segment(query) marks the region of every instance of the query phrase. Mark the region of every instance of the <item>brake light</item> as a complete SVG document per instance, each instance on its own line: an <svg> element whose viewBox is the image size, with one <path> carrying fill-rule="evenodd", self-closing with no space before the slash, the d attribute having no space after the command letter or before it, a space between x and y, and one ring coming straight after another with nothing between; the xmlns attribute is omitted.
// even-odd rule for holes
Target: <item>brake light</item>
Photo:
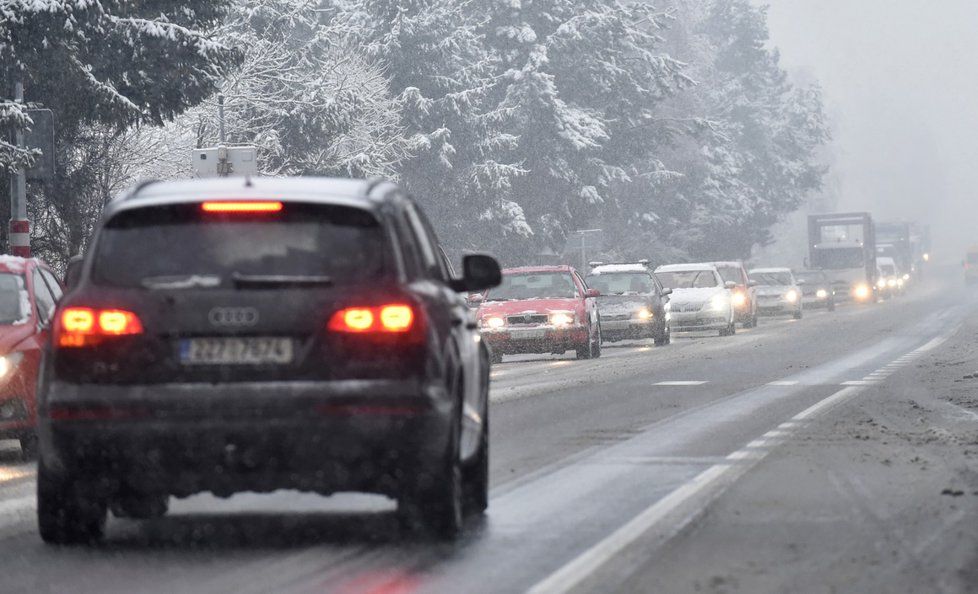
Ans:
<svg viewBox="0 0 978 594"><path fill-rule="evenodd" d="M212 213L256 213L279 212L283 210L283 203L279 201L210 201L202 203L202 211Z"/></svg>
<svg viewBox="0 0 978 594"><path fill-rule="evenodd" d="M119 309L109 309L97 310L85 307L69 307L62 311L56 330L56 342L59 347L74 348L98 345L107 337L139 335L143 333L143 327L138 317L132 312Z"/></svg>
<svg viewBox="0 0 978 594"><path fill-rule="evenodd" d="M393 334L405 333L411 330L415 325L415 312L411 305L397 303L373 307L356 307L346 308L334 313L328 324L328 330L335 332L363 334L369 333L374 334L378 333Z"/></svg>

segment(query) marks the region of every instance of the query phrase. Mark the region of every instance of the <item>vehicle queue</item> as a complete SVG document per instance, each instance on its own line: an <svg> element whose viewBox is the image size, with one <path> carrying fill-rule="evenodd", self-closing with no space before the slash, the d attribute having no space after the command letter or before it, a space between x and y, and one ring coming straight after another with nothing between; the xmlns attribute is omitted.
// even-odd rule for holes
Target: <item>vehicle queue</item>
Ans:
<svg viewBox="0 0 978 594"><path fill-rule="evenodd" d="M789 317L800 321L807 310L822 309L833 313L840 302L870 303L901 296L912 278L900 269L893 259L880 257L877 266L877 283L869 291L860 284L841 288L824 269L794 270L789 267L758 267L748 270L741 261L664 264L654 268L647 260L625 263L592 262L584 275L569 264L504 269L502 285L469 297L469 304L478 310L478 322L494 363L502 362L504 355L531 354L562 354L573 350L578 359L598 358L603 344L625 340L652 340L657 347L670 344L674 332L712 332L722 337L735 335L738 328L755 328L760 318Z"/></svg>

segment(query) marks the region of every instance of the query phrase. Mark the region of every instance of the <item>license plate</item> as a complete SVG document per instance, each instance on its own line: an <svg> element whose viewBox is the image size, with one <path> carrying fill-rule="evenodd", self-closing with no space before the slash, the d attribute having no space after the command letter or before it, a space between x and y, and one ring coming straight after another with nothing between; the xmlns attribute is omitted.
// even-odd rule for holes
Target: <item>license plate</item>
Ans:
<svg viewBox="0 0 978 594"><path fill-rule="evenodd" d="M292 339L275 337L227 337L225 338L201 338L185 339L180 342L180 362L186 365L263 365L272 364L279 365L292 363L294 355Z"/></svg>
<svg viewBox="0 0 978 594"><path fill-rule="evenodd" d="M514 329L510 331L511 338L516 339L541 339L546 337L546 329L540 329Z"/></svg>

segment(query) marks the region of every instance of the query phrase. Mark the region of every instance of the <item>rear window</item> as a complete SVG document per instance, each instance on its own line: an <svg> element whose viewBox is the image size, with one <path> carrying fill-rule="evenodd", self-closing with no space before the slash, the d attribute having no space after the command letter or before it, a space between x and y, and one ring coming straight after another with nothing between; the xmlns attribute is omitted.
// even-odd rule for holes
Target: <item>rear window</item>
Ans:
<svg viewBox="0 0 978 594"><path fill-rule="evenodd" d="M145 208L121 213L109 221L101 234L95 259L94 277L98 284L126 287L155 286L180 286L181 279L196 286L232 286L236 276L311 276L328 278L333 284L353 284L371 282L388 275L392 269L386 237L380 224L371 213L352 207L286 203L282 211L267 213L203 213L197 203Z"/></svg>

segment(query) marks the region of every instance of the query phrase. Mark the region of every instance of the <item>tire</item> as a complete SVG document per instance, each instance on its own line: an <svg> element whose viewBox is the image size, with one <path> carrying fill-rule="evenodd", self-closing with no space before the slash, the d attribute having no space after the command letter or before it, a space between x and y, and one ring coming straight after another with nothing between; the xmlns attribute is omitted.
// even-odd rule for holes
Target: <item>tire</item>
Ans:
<svg viewBox="0 0 978 594"><path fill-rule="evenodd" d="M462 530L464 517L464 494L463 471L459 453L462 377L458 377L455 382L456 409L453 414L447 449L440 460L436 463L429 477L422 477L421 484L410 485L399 497L397 511L403 525L413 532L434 537L439 540L450 541L456 539Z"/></svg>
<svg viewBox="0 0 978 594"><path fill-rule="evenodd" d="M152 494L134 495L136 494L122 497L112 502L110 509L114 516L120 518L141 519L139 520L159 518L164 516L168 510L169 499L167 495Z"/></svg>
<svg viewBox="0 0 978 594"><path fill-rule="evenodd" d="M21 453L23 460L28 461L34 460L37 458L38 450L38 440L35 433L31 433L28 435L22 436L19 441L21 449Z"/></svg>
<svg viewBox="0 0 978 594"><path fill-rule="evenodd" d="M495 351L490 349L489 354L490 363L494 365L497 364L501 364L503 361L503 353Z"/></svg>
<svg viewBox="0 0 978 594"><path fill-rule="evenodd" d="M665 326L662 332L654 337L654 345L658 347L669 345L671 342L671 332L668 326Z"/></svg>
<svg viewBox="0 0 978 594"><path fill-rule="evenodd" d="M736 322L731 322L728 327L719 331L719 336L723 337L730 336L734 336L736 333Z"/></svg>
<svg viewBox="0 0 978 594"><path fill-rule="evenodd" d="M793 319L797 320L801 320L803 317L803 311L801 310L797 310L793 315Z"/></svg>
<svg viewBox="0 0 978 594"><path fill-rule="evenodd" d="M488 507L489 479L489 420L488 397L488 376L484 385L485 397L482 414L483 425L478 454L470 464L463 469L463 485L464 489L463 510L466 514L479 515L483 514Z"/></svg>
<svg viewBox="0 0 978 594"><path fill-rule="evenodd" d="M833 313L836 309L836 305L834 301L830 301L827 307L828 311Z"/></svg>
<svg viewBox="0 0 978 594"><path fill-rule="evenodd" d="M576 354L576 358L579 360L585 360L593 358L593 343L591 340L591 333L589 327L587 338L585 343L575 348Z"/></svg>
<svg viewBox="0 0 978 594"><path fill-rule="evenodd" d="M598 333L598 336L596 340L592 345L591 350L591 358L594 359L600 358L602 351L602 336L600 324L599 324L597 329Z"/></svg>
<svg viewBox="0 0 978 594"><path fill-rule="evenodd" d="M90 544L98 541L103 537L107 513L105 502L100 500L92 491L91 486L52 471L40 461L37 473L37 516L39 533L44 542L59 545Z"/></svg>

